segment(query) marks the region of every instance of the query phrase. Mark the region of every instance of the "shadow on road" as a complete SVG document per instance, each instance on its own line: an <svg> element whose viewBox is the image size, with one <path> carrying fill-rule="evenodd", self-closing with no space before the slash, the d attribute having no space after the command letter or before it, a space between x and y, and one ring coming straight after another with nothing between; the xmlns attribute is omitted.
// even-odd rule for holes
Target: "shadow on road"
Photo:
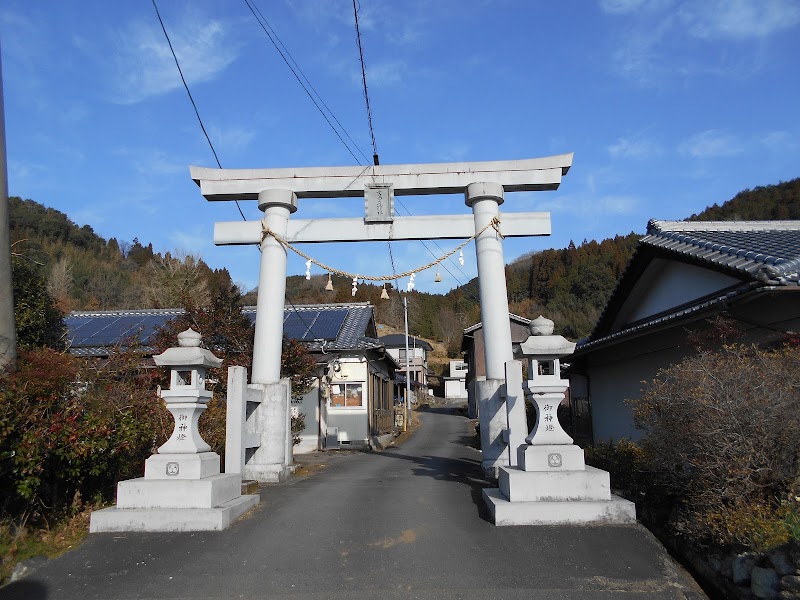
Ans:
<svg viewBox="0 0 800 600"><path fill-rule="evenodd" d="M492 522L483 499L482 490L494 485L485 479L482 471L480 459L460 458L432 455L416 455L403 453L401 448L390 448L382 452L372 454L377 457L396 458L409 461L417 465L410 470L414 476L425 477L430 477L438 481L461 483L469 486L472 500L478 509L481 519ZM449 443L456 448L466 448L470 446L471 439L469 435L463 434L451 434ZM455 407L438 407L428 409L424 412L460 417L463 416Z"/></svg>

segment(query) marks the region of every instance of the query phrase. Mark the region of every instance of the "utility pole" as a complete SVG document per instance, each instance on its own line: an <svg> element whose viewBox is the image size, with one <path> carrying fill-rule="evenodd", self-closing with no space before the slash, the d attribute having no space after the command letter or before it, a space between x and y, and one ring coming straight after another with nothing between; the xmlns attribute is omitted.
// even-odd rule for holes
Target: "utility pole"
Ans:
<svg viewBox="0 0 800 600"><path fill-rule="evenodd" d="M10 234L6 147L5 140L5 126L2 75L2 55L0 51L0 372L15 369L16 365L16 341L12 276Z"/></svg>
<svg viewBox="0 0 800 600"><path fill-rule="evenodd" d="M403 296L404 310L405 347L406 387L406 419L407 427L411 425L411 391L410 376L409 353L408 313L407 302L407 296Z"/></svg>

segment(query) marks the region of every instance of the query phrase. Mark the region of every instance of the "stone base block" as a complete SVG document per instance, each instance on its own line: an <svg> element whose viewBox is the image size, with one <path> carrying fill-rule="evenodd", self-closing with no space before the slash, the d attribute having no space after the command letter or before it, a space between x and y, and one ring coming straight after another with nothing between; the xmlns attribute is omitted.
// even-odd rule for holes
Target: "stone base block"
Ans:
<svg viewBox="0 0 800 600"><path fill-rule="evenodd" d="M220 456L214 452L206 452L197 454L178 454L174 453L160 454L154 454L145 461L145 479L191 480L205 478L220 474Z"/></svg>
<svg viewBox="0 0 800 600"><path fill-rule="evenodd" d="M209 509L220 506L240 496L242 477L238 474L222 474L199 480L167 480L139 478L119 482L117 490L117 508L122 509Z"/></svg>
<svg viewBox="0 0 800 600"><path fill-rule="evenodd" d="M518 467L524 471L577 471L585 469L584 450L576 445L526 445L518 447Z"/></svg>
<svg viewBox="0 0 800 600"><path fill-rule="evenodd" d="M253 494L258 494L258 490L259 486L257 481L247 479L249 480L243 480L241 484L241 491L242 495Z"/></svg>
<svg viewBox="0 0 800 600"><path fill-rule="evenodd" d="M500 490L505 498L512 502L581 501L598 501L607 500L611 497L609 473L592 467L587 467L583 470L542 472L538 471L525 471L512 467L501 467L499 471L498 481Z"/></svg>
<svg viewBox="0 0 800 600"><path fill-rule="evenodd" d="M278 482L286 481L293 470L288 465L280 464L245 464L243 476L247 479L252 479L261 483Z"/></svg>
<svg viewBox="0 0 800 600"><path fill-rule="evenodd" d="M92 512L90 522L90 533L131 531L148 532L199 531L216 531L226 529L240 516L259 503L259 495L244 495L233 499L213 508L192 508L188 509L158 508L147 509L141 508L124 508L114 507Z"/></svg>
<svg viewBox="0 0 800 600"><path fill-rule="evenodd" d="M636 522L635 507L633 503L613 495L610 500L594 501L558 502L509 502L496 487L483 490L484 499L496 526L529 525L616 524L632 524Z"/></svg>

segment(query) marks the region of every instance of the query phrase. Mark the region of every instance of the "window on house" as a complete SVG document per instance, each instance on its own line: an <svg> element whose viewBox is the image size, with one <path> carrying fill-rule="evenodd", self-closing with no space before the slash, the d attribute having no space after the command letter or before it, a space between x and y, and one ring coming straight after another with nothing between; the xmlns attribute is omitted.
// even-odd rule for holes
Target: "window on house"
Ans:
<svg viewBox="0 0 800 600"><path fill-rule="evenodd" d="M331 407L359 407L363 406L363 383L335 383L331 385L330 404Z"/></svg>

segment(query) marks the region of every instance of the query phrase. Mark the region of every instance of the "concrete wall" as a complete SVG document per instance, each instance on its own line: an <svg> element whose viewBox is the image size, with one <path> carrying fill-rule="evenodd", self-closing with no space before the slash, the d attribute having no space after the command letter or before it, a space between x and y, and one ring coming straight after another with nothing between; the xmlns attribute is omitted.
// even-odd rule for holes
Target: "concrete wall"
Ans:
<svg viewBox="0 0 800 600"><path fill-rule="evenodd" d="M450 399L467 399L467 391L465 385L465 378L445 378L445 398Z"/></svg>
<svg viewBox="0 0 800 600"><path fill-rule="evenodd" d="M294 397L291 399L290 408L292 415L299 413L305 414L305 429L300 435L301 443L293 448L293 454L302 454L316 451L319 447L320 418L319 383L317 382L309 392L300 398Z"/></svg>

